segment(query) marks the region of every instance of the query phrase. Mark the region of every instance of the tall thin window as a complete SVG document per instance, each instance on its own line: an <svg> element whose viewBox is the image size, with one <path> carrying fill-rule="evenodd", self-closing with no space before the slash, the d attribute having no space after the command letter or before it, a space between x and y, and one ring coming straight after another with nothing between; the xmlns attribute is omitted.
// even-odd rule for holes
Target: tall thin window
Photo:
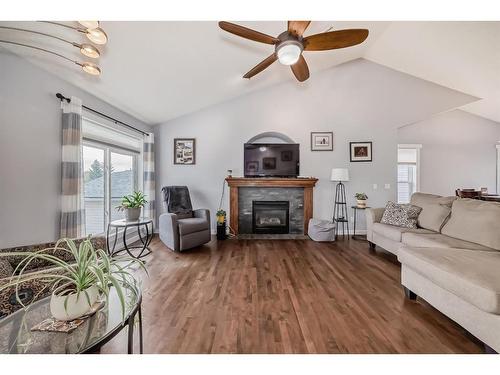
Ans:
<svg viewBox="0 0 500 375"><path fill-rule="evenodd" d="M496 145L497 155L497 176L496 193L500 195L500 144L498 144Z"/></svg>
<svg viewBox="0 0 500 375"><path fill-rule="evenodd" d="M128 195L139 189L142 183L139 178L142 174L140 170L141 166L139 162L142 148L142 139L130 134L125 133L91 119L83 117L83 127L82 125L84 138L82 150L84 163L84 200L86 235L104 233L109 222L123 218L123 213L116 210L124 195Z"/></svg>
<svg viewBox="0 0 500 375"><path fill-rule="evenodd" d="M398 200L399 203L409 203L412 194L420 190L419 172L420 162L420 153L421 145L402 145L398 145L398 151L397 172L398 184L397 188Z"/></svg>

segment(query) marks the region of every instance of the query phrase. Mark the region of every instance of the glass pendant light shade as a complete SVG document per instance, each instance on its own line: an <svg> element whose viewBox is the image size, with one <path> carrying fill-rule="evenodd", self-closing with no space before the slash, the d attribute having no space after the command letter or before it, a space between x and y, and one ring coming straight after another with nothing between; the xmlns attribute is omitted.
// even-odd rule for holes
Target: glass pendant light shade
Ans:
<svg viewBox="0 0 500 375"><path fill-rule="evenodd" d="M286 41L277 47L277 54L279 62L284 65L292 65L296 63L300 57L302 51L302 47L300 43L293 41Z"/></svg>
<svg viewBox="0 0 500 375"><path fill-rule="evenodd" d="M85 62L81 64L82 70L89 74L97 76L101 74L101 69L95 64L87 62Z"/></svg>
<svg viewBox="0 0 500 375"><path fill-rule="evenodd" d="M80 51L83 55L87 56L87 57L96 59L100 57L100 53L98 49L92 45L88 44L81 44L80 46L79 44Z"/></svg>
<svg viewBox="0 0 500 375"><path fill-rule="evenodd" d="M108 38L107 35L104 31L104 30L98 27L99 28L90 28L85 30L85 33L88 39L92 42L99 45L103 45L107 43Z"/></svg>
<svg viewBox="0 0 500 375"><path fill-rule="evenodd" d="M77 21L78 23L86 28L91 29L98 28L99 26L99 21Z"/></svg>

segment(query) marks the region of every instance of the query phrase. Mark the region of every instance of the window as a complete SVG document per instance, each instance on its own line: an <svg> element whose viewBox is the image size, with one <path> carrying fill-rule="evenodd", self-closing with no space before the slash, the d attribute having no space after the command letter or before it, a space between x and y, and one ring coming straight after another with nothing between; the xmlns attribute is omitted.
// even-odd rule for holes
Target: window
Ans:
<svg viewBox="0 0 500 375"><path fill-rule="evenodd" d="M496 145L497 153L497 180L496 193L499 194L500 194L500 144L498 144Z"/></svg>
<svg viewBox="0 0 500 375"><path fill-rule="evenodd" d="M139 163L142 145L142 139L121 132L88 118L83 118L83 133L84 137L82 150L84 165L84 199L86 235L104 233L109 222L124 218L124 213L116 209L124 195L132 194L134 190L138 190L141 182L138 177L141 176Z"/></svg>
<svg viewBox="0 0 500 375"><path fill-rule="evenodd" d="M409 203L412 194L420 190L419 175L420 153L421 145L398 145L397 177L398 181L397 191L398 197L398 203Z"/></svg>

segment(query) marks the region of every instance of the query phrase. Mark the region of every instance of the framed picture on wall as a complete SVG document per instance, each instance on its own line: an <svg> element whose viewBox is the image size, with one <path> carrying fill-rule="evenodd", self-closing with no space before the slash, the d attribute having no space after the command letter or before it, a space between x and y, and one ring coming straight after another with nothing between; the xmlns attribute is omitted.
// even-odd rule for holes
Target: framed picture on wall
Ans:
<svg viewBox="0 0 500 375"><path fill-rule="evenodd" d="M185 165L194 165L195 163L196 148L196 143L194 138L174 138L174 164Z"/></svg>
<svg viewBox="0 0 500 375"><path fill-rule="evenodd" d="M311 132L311 151L333 151L333 132Z"/></svg>
<svg viewBox="0 0 500 375"><path fill-rule="evenodd" d="M350 142L350 162L372 162L372 142Z"/></svg>

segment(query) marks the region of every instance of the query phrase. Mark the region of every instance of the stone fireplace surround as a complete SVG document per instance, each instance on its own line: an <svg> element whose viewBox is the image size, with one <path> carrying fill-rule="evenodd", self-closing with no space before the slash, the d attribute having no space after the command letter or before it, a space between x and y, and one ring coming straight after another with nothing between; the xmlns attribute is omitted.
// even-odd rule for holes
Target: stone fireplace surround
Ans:
<svg viewBox="0 0 500 375"><path fill-rule="evenodd" d="M252 201L289 201L289 234L307 234L308 223L313 214L313 189L317 181L317 178L258 178L228 177L226 180L230 189L230 201L229 224L235 234L252 234Z"/></svg>

